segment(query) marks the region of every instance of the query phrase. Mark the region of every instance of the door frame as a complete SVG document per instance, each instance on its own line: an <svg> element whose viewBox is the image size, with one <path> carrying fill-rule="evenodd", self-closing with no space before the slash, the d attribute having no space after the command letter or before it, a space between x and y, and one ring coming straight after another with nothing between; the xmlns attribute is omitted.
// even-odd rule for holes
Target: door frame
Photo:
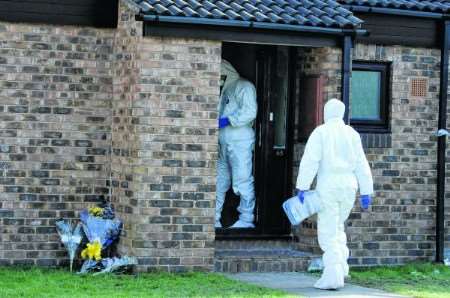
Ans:
<svg viewBox="0 0 450 298"><path fill-rule="evenodd" d="M296 47L288 47L289 60L288 67L288 82L286 122L286 149L285 149L287 169L286 168L288 178L284 185L285 190L289 194L291 193L293 184L294 148L295 116L296 90L298 86L298 74L297 70L298 60L297 58L298 52ZM275 239L292 239L291 226L289 225L284 233L279 235L271 234L265 234L261 231L261 227L256 226L256 228L248 229L216 229L216 240L221 240L228 239L232 240L239 239L258 239L262 240ZM263 142L269 142L267 130L268 132L270 128L269 117L270 108L266 106L263 110L267 113L261 113L258 106L258 115L255 124L255 134L257 135L254 154L256 157L257 143L260 140L258 136L260 125L265 125L265 132ZM268 180L267 175L267 171L263 169L258 170L256 165L254 165L255 171L255 192L257 196L262 194L265 199L266 186L262 188L258 183L264 183ZM255 223L260 222L259 218L264 215L259 208L264 202L256 200L255 209ZM270 158L270 150L274 150L266 143L260 153L266 158ZM265 76L268 81L264 84L264 88L263 92L268 92L268 84L272 78L272 74ZM272 51L276 50L275 46L266 46L262 45L261 50ZM275 56L272 56L269 63L271 63L270 68L273 68L276 61L272 61ZM259 97L261 93L260 86L256 86ZM265 106L270 103L264 102ZM261 75L257 72L257 76Z"/></svg>

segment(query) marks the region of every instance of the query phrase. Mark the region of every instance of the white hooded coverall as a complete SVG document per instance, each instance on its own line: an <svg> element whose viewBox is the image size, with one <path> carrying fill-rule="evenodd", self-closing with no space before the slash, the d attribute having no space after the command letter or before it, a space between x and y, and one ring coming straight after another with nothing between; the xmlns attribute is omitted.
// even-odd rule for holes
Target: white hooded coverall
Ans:
<svg viewBox="0 0 450 298"><path fill-rule="evenodd" d="M351 127L344 123L343 118L345 111L345 105L337 99L331 99L324 106L324 124L317 127L312 133L307 142L305 150L301 160L296 186L300 190L308 190L317 174L316 189L323 202L323 209L318 214L318 238L319 244L324 253L323 258L324 270L322 275L315 285L316 288L325 289L336 289L344 286L344 277L348 275L349 269L347 262L349 251L346 244L347 240L344 228L344 222L348 217L354 204L356 192L359 184L360 195L369 195L373 193L373 182L370 168L363 150L359 134Z"/></svg>
<svg viewBox="0 0 450 298"><path fill-rule="evenodd" d="M231 124L219 130L219 158L217 166L216 211L216 225L220 220L221 214L227 190L232 186L234 193L240 197L240 203L238 209L240 214L239 219L246 227L253 227L253 222L254 218L253 211L255 204L254 179L252 171L252 156L255 139L255 135L252 126L257 114L256 90L252 83L240 77L232 65L228 61L223 60L221 66L221 75L225 75L226 77L221 93L220 99L219 114L220 118L227 117Z"/></svg>

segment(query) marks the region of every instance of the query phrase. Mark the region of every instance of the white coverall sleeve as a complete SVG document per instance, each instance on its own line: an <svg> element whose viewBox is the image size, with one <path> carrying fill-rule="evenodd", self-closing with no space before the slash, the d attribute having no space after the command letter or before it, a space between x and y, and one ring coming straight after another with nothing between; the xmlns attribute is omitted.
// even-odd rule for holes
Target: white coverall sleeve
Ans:
<svg viewBox="0 0 450 298"><path fill-rule="evenodd" d="M237 96L239 108L236 112L228 116L228 118L232 126L235 127L245 126L249 124L256 119L257 112L256 91L253 85L249 82L239 83L236 96Z"/></svg>
<svg viewBox="0 0 450 298"><path fill-rule="evenodd" d="M361 141L361 140L358 134L354 139L354 143L356 156L357 159L355 168L354 173L358 181L360 193L362 195L369 195L373 194L373 180L370 167L364 152Z"/></svg>
<svg viewBox="0 0 450 298"><path fill-rule="evenodd" d="M322 143L320 134L316 128L312 133L308 139L300 164L299 171L296 184L296 188L300 190L309 190L312 183L318 171L321 159L322 159Z"/></svg>

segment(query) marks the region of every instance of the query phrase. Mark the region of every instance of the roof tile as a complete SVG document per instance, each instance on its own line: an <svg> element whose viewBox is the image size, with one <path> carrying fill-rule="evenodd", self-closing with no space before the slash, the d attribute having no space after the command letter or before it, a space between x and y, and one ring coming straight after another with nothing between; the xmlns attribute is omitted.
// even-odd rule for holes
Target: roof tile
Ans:
<svg viewBox="0 0 450 298"><path fill-rule="evenodd" d="M179 16L183 15L183 11L180 9L175 5L171 5L167 7L169 8L168 9L173 16Z"/></svg>
<svg viewBox="0 0 450 298"><path fill-rule="evenodd" d="M406 10L422 11L426 12L445 13L450 13L450 0L338 0L341 4L349 5L371 7L388 8Z"/></svg>
<svg viewBox="0 0 450 298"><path fill-rule="evenodd" d="M184 12L186 16L193 17L197 17L200 15L190 7L188 6L187 6L183 8L183 12Z"/></svg>
<svg viewBox="0 0 450 298"><path fill-rule="evenodd" d="M201 18L213 18L213 15L207 10L203 7L199 7L195 9L197 11Z"/></svg>
<svg viewBox="0 0 450 298"><path fill-rule="evenodd" d="M244 21L293 25L311 26L331 28L357 28L362 22L348 10L340 5L336 0L132 0L141 7L141 13L146 15L186 17L216 19L220 19L232 21ZM383 1L381 0L369 0L372 1ZM344 2L350 1L348 0L341 0Z"/></svg>
<svg viewBox="0 0 450 298"><path fill-rule="evenodd" d="M202 4L195 0L188 0L188 2L190 6L193 10L197 10L197 9L202 7ZM145 2L144 0L143 2Z"/></svg>

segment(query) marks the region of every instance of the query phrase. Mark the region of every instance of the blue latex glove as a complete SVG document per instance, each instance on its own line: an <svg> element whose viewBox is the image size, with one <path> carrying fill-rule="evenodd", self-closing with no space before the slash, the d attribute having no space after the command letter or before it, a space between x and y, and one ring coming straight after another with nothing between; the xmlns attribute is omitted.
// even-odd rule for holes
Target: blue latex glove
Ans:
<svg viewBox="0 0 450 298"><path fill-rule="evenodd" d="M304 194L305 192L301 190L297 190L299 189L295 190L297 191L297 196L300 202L303 204L304 200Z"/></svg>
<svg viewBox="0 0 450 298"><path fill-rule="evenodd" d="M363 209L363 210L367 210L368 209L370 205L372 200L371 201L371 196L369 195L361 195L360 198L360 204Z"/></svg>
<svg viewBox="0 0 450 298"><path fill-rule="evenodd" d="M223 128L229 125L230 125L229 119L226 117L221 117L223 118L219 118L218 123L219 128Z"/></svg>

